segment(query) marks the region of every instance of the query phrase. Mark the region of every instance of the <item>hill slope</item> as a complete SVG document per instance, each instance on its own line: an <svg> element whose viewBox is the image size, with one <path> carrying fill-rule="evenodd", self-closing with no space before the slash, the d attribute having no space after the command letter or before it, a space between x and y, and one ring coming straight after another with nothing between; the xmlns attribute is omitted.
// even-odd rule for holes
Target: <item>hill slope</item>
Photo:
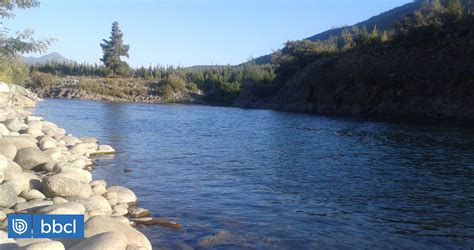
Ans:
<svg viewBox="0 0 474 250"><path fill-rule="evenodd" d="M399 20L406 15L414 12L418 10L422 7L422 1L415 1L382 13L376 16L372 17L367 20L358 23L348 27L344 27L332 29L318 34L306 39L313 41L320 40L324 40L328 39L331 35L335 36L340 35L343 29L350 28L354 26L361 27L366 26L370 31L375 25L380 31L388 30L392 28L393 23Z"/></svg>
<svg viewBox="0 0 474 250"><path fill-rule="evenodd" d="M355 115L371 115L391 117L404 117L431 118L455 120L474 120L474 22L451 30L447 30L409 41L394 43L373 48L358 49L347 53L317 60L293 76L267 106L282 110L326 114Z"/></svg>
<svg viewBox="0 0 474 250"><path fill-rule="evenodd" d="M343 29L350 28L354 26L361 27L366 26L370 30L376 25L380 31L388 30L392 28L393 23L399 20L406 15L414 12L418 10L422 7L422 1L418 0L412 2L382 13L376 16L372 17L367 20L358 23L351 26L332 29L323 32L310 37L305 39L313 41L320 40L325 40L332 36L340 35ZM268 54L254 59L255 64L263 64L270 63L272 54Z"/></svg>

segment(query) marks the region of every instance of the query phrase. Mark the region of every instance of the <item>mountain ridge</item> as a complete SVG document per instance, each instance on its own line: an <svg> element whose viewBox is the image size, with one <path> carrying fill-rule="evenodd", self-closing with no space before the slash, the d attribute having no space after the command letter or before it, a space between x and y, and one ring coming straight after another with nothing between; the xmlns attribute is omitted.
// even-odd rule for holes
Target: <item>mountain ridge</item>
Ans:
<svg viewBox="0 0 474 250"><path fill-rule="evenodd" d="M349 26L345 26L324 31L315 35L302 39L300 40L311 40L309 41L325 40L332 36L340 35L344 29L350 29L353 27L361 27L366 26L370 31L375 25L381 31L392 29L391 28L394 22L400 19L407 14L412 13L421 8L424 2L420 0L416 0L414 1L381 13L377 15L373 16L368 19ZM257 64L266 64L271 62L271 58L274 53L264 55L256 58L251 61Z"/></svg>
<svg viewBox="0 0 474 250"><path fill-rule="evenodd" d="M53 52L39 57L31 57L33 56L28 57L22 56L20 55L19 57L22 62L28 65L43 64L45 64L49 62L64 63L75 63L75 61L67 58L61 55L61 54L57 52Z"/></svg>

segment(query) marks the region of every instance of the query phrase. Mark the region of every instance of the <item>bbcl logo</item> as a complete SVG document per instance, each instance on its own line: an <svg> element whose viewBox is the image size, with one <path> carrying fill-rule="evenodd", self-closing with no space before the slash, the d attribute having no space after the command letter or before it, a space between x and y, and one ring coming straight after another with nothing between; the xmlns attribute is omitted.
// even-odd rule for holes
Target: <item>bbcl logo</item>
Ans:
<svg viewBox="0 0 474 250"><path fill-rule="evenodd" d="M54 215L32 214L8 214L8 237L11 238L84 238L84 215Z"/></svg>

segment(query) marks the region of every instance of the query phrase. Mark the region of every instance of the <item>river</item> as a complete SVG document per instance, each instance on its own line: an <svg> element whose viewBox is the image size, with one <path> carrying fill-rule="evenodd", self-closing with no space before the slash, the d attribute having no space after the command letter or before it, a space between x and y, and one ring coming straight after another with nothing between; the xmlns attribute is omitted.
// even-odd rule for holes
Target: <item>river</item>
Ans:
<svg viewBox="0 0 474 250"><path fill-rule="evenodd" d="M156 226L140 229L151 239L153 246L184 247L299 249L318 248L383 248L390 247L413 248L427 247L450 248L469 248L474 246L474 130L473 126L457 127L346 118L335 118L270 111L203 106L134 104L90 101L48 99L38 104L35 112L56 123L72 134L94 136L103 143L112 145L118 152L114 157L99 157L93 174L95 179L105 179L109 185L117 184L132 188L139 198L139 206L150 209L155 216L173 219L184 225L182 230L174 230ZM210 238L214 233L223 237ZM125 168L132 169L130 173L123 172Z"/></svg>

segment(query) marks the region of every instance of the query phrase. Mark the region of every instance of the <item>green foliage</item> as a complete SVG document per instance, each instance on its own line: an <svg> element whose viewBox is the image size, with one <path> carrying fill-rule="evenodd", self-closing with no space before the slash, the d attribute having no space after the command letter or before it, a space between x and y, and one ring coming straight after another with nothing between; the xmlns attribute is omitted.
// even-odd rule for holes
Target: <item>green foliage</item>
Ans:
<svg viewBox="0 0 474 250"><path fill-rule="evenodd" d="M343 43L342 50L345 51L351 49L355 46L355 43L353 35L349 30L345 29L344 29L341 34L342 41Z"/></svg>
<svg viewBox="0 0 474 250"><path fill-rule="evenodd" d="M59 79L58 77L54 75L49 73L44 73L35 71L33 72L32 72L30 76L31 80L31 84L30 82L31 87L47 87L51 86L56 85L59 83Z"/></svg>
<svg viewBox="0 0 474 250"><path fill-rule="evenodd" d="M29 69L24 64L20 62L16 56L19 53L44 52L51 45L53 41L52 39L38 40L33 39L34 31L29 29L17 33L16 36L10 37L8 34L8 29L4 26L3 22L0 22L0 80L10 83L14 83L20 85L25 85L28 80ZM6 19L14 18L13 10L17 8L26 9L39 6L39 2L35 0L0 0L0 15L1 19Z"/></svg>
<svg viewBox="0 0 474 250"><path fill-rule="evenodd" d="M373 24L365 26L339 29L341 34L330 36L326 39L313 41L308 40L294 41L287 42L284 47L272 56L272 64L264 65L257 65L249 63L238 66L209 66L185 68L181 67L174 67L152 66L133 69L120 60L121 56L128 56L128 45L124 45L122 40L123 34L118 27L118 23L113 23L111 39L101 44L104 54L103 61L105 66L81 64L56 64L36 65L29 68L33 72L37 71L59 76L66 76L70 75L81 76L105 77L111 75L131 76L130 81L139 82L139 84L132 85L119 81L124 78L117 78L118 81L86 82L81 82L81 88L87 89L93 92L131 99L135 95L159 95L171 103L184 94L199 94L204 93L204 98L208 103L220 105L230 105L244 91L249 92L259 98L269 98L275 95L287 81L299 71L319 59L333 57L343 53L350 53L355 50L366 51L400 45L399 41L407 41L411 45L416 44L417 38L425 39L431 33L450 25L461 25L467 15L463 14L463 5L459 8L460 0L427 0L423 1L419 0L414 2L423 7L407 15L390 28ZM464 6L471 6L473 0L464 0ZM471 13L469 8L465 7L465 13ZM403 9L394 14L396 17ZM461 19L456 17L461 13Z"/></svg>
<svg viewBox="0 0 474 250"><path fill-rule="evenodd" d="M286 43L283 49L274 54L271 62L277 66L277 74L283 78L286 79L290 77L295 73L310 63L322 57L333 54L339 51L338 42L338 37L331 36L328 40L322 41L317 41L313 42L308 40L294 41L290 41Z"/></svg>
<svg viewBox="0 0 474 250"><path fill-rule="evenodd" d="M425 0L421 8L414 12L407 15L394 24L394 30L384 30L380 32L377 25L372 26L370 30L365 26L348 29L342 29L340 36L332 36L325 40L318 40L314 41L306 40L287 42L284 47L272 56L272 63L275 64L277 76L276 81L277 85L282 85L295 74L311 63L319 59L326 57L333 56L340 53L347 53L351 50L358 49L372 49L382 44L388 45L395 40L416 40L418 37L422 38L435 31L450 25L456 25L463 20L463 6L460 0ZM474 0L465 0L464 6L471 6Z"/></svg>
<svg viewBox="0 0 474 250"><path fill-rule="evenodd" d="M380 38L380 42L382 43L386 43L389 42L391 38L389 32L385 31L381 34Z"/></svg>
<svg viewBox="0 0 474 250"><path fill-rule="evenodd" d="M37 40L33 39L34 31L29 29L17 33L16 36L10 37L7 32L8 30L3 24L3 22L0 22L0 56L3 60L7 57L12 57L19 53L45 52L48 47L53 43L52 39ZM0 16L2 19L9 18L14 18L13 10L16 8L25 9L39 6L39 2L35 0L0 0Z"/></svg>
<svg viewBox="0 0 474 250"><path fill-rule="evenodd" d="M105 66L96 64L92 65L87 64L69 63L61 62L63 63L53 62L49 62L45 64L41 64L29 65L30 72L37 71L45 73L49 73L60 76L87 76L102 77L107 76L108 72Z"/></svg>
<svg viewBox="0 0 474 250"><path fill-rule="evenodd" d="M0 81L17 84L18 85L25 85L29 78L29 71L27 67L16 58L14 57L7 57L0 61Z"/></svg>
<svg viewBox="0 0 474 250"><path fill-rule="evenodd" d="M181 91L186 89L186 80L182 76L175 74L170 74L169 76L162 80L163 84L165 84L169 85L175 90L179 90Z"/></svg>
<svg viewBox="0 0 474 250"><path fill-rule="evenodd" d="M285 44L284 48L275 53L272 58L272 62L276 67L277 79L278 85L280 85L291 77L297 72L318 59L330 56L348 51L357 47L363 47L384 42L384 43L390 40L390 36L389 32L380 33L376 25L369 31L365 25L361 29L354 27L350 30L344 28L339 36L332 36L328 39L323 41L318 40L316 41L305 40L297 41L290 41Z"/></svg>
<svg viewBox="0 0 474 250"><path fill-rule="evenodd" d="M446 7L448 11L449 14L457 21L461 20L463 15L463 9L462 5L461 0L446 0Z"/></svg>
<svg viewBox="0 0 474 250"><path fill-rule="evenodd" d="M185 78L180 75L172 73L171 73L164 78L157 83L159 84L155 84L156 90L157 93L165 98L165 100L170 101L168 102L174 101L174 93L181 92L185 91L187 88L187 83Z"/></svg>
<svg viewBox="0 0 474 250"><path fill-rule="evenodd" d="M441 1L439 0L431 0L430 2L429 0L427 4L426 2L424 7L426 8L426 7L430 8L434 10L438 10L442 9Z"/></svg>
<svg viewBox="0 0 474 250"><path fill-rule="evenodd" d="M12 13L15 8L26 9L28 9L34 7L39 7L40 3L36 0L1 0L0 3L0 16L2 19L7 18L13 18L14 14Z"/></svg>
<svg viewBox="0 0 474 250"><path fill-rule="evenodd" d="M100 45L102 48L103 53L103 57L100 59L113 76L119 75L120 76L127 76L131 74L130 68L127 63L121 60L121 57L129 57L128 50L129 52L129 45L123 45L123 34L118 25L118 22L114 22L112 25L111 37L107 40L104 39Z"/></svg>
<svg viewBox="0 0 474 250"><path fill-rule="evenodd" d="M147 90L142 84L134 82L134 79L100 78L80 78L79 88L85 90L90 93L94 93L109 96L115 97L122 98L126 100L132 100L137 96L145 96L149 94Z"/></svg>
<svg viewBox="0 0 474 250"><path fill-rule="evenodd" d="M184 68L180 67L166 67L158 66L146 68L142 67L132 70L133 81L138 83L132 89L137 89L139 93L163 96L169 102L176 101L176 96L182 96L183 93L196 94L204 94L206 100L212 104L223 105L229 105L239 96L240 92L243 88L255 89L260 96L268 96L277 92L278 86L274 83L275 75L273 65L263 65L245 64L241 66L217 66ZM49 63L44 65L35 65L30 67L31 72L39 72L46 73L58 76L88 76L103 77L107 76L107 72L104 66L81 64ZM108 83L113 85L109 88L94 81L82 82L81 87L96 93L104 94L106 93L115 96L122 96L116 91L120 90L129 93L130 89L118 85L113 82ZM149 87L150 93L141 90Z"/></svg>
<svg viewBox="0 0 474 250"><path fill-rule="evenodd" d="M371 36L368 31L366 25L365 27L364 25L359 34L358 40L357 40L359 45L367 45L371 43Z"/></svg>

